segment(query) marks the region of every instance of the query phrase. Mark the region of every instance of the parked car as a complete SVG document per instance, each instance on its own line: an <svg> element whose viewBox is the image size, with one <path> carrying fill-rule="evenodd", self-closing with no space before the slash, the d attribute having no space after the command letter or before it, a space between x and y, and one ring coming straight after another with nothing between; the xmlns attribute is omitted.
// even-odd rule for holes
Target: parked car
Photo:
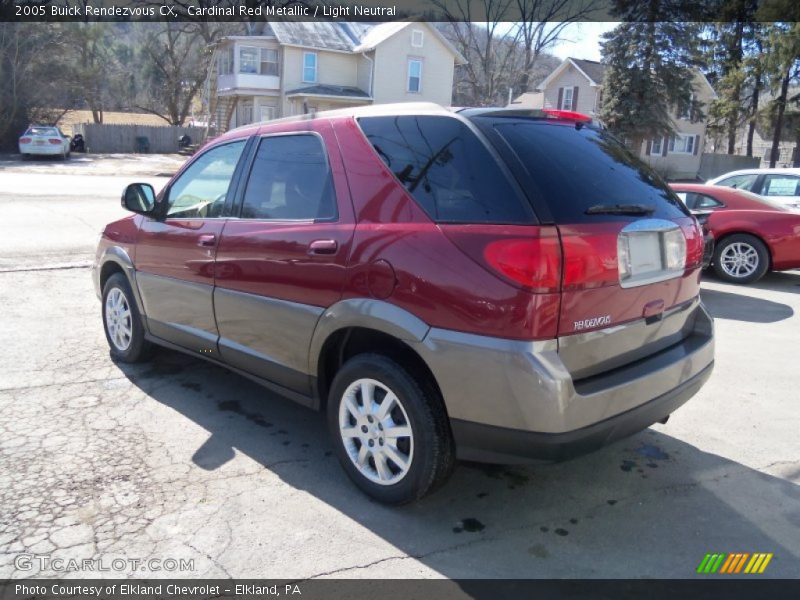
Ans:
<svg viewBox="0 0 800 600"><path fill-rule="evenodd" d="M27 158L31 156L61 156L63 160L70 157L70 138L64 134L58 127L35 125L30 125L19 139L19 151L23 158Z"/></svg>
<svg viewBox="0 0 800 600"><path fill-rule="evenodd" d="M770 169L757 169L739 170L722 175L706 182L709 185L723 186L746 191L774 200L792 209L800 210L800 168L774 168Z"/></svg>
<svg viewBox="0 0 800 600"><path fill-rule="evenodd" d="M743 190L707 185L675 183L670 186L686 203L689 208L707 213L706 226L714 234L715 246L712 262L714 270L719 277L729 282L745 284L755 282L770 270L786 270L800 268L800 214L779 203Z"/></svg>
<svg viewBox="0 0 800 600"><path fill-rule="evenodd" d="M455 113L431 104L401 104L350 109L250 125L218 137L194 156L157 196L147 183L127 187L121 203L136 215L108 224L102 235L93 272L112 358L126 362L144 360L155 343L229 367L304 405L326 412L336 455L349 477L366 493L386 504L418 499L446 480L457 457L489 462L568 458L664 421L701 388L713 367L713 323L698 297L703 238L697 222L661 179L613 138L576 113L479 109Z"/></svg>

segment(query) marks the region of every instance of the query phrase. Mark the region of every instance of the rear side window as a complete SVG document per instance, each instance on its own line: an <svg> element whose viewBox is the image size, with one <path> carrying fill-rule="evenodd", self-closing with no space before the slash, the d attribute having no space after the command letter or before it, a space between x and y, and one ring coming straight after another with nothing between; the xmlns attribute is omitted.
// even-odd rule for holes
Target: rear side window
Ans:
<svg viewBox="0 0 800 600"><path fill-rule="evenodd" d="M763 184L761 194L767 196L791 197L800 195L797 188L800 188L800 178L790 175L766 175Z"/></svg>
<svg viewBox="0 0 800 600"><path fill-rule="evenodd" d="M677 192L676 195L683 200L689 209L701 209L714 208L724 206L722 203L707 195L694 192Z"/></svg>
<svg viewBox="0 0 800 600"><path fill-rule="evenodd" d="M536 222L531 207L511 183L503 170L487 148L469 128L456 118L435 116L399 116L395 117L371 117L359 119L359 124L380 157L400 182L434 221L444 223L485 223L524 224Z"/></svg>
<svg viewBox="0 0 800 600"><path fill-rule="evenodd" d="M241 218L276 220L328 220L336 218L337 214L335 197L329 167L322 140L311 134L266 137L260 140L247 184L241 214Z"/></svg>
<svg viewBox="0 0 800 600"><path fill-rule="evenodd" d="M517 156L529 174L536 189L532 190L549 208L556 223L581 223L620 220L620 215L602 214L587 214L587 210L593 207L612 205L643 205L654 210L648 217L670 219L686 217L688 210L652 169L631 154L621 143L604 131L571 123L495 118L494 128Z"/></svg>
<svg viewBox="0 0 800 600"><path fill-rule="evenodd" d="M753 188L758 176L757 174L744 174L734 176L718 181L716 185L724 186L742 190L751 191Z"/></svg>

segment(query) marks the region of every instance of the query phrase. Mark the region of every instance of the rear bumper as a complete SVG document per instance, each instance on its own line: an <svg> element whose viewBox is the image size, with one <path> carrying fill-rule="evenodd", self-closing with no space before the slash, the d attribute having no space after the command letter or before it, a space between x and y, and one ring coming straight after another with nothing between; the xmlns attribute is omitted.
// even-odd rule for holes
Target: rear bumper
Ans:
<svg viewBox="0 0 800 600"><path fill-rule="evenodd" d="M452 420L451 425L457 444L460 458L484 462L510 464L526 460L553 461L563 460L587 453L642 430L657 422L662 421L691 398L705 383L710 376L713 368L713 362L699 373L672 390L633 409L605 420L577 430L557 434L525 431L485 425L468 421Z"/></svg>
<svg viewBox="0 0 800 600"><path fill-rule="evenodd" d="M713 321L701 304L697 300L657 322L642 321L562 339L539 342L521 342L432 329L417 348L433 372L444 397L460 458L491 462L513 462L520 459L560 459L584 452L631 434L663 419L697 392L711 373L714 359ZM612 346L617 355L626 357L626 362L603 359L598 354ZM655 338L663 342L644 353L635 349ZM591 368L601 363L604 369Z"/></svg>
<svg viewBox="0 0 800 600"><path fill-rule="evenodd" d="M62 155L64 148L60 145L54 145L50 144L38 146L38 145L28 144L30 145L24 145L19 147L21 154L36 155Z"/></svg>

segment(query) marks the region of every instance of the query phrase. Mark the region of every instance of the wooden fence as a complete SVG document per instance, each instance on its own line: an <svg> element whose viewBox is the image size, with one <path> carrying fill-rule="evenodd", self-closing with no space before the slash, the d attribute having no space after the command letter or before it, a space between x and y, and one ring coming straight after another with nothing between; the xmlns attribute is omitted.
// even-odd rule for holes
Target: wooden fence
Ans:
<svg viewBox="0 0 800 600"><path fill-rule="evenodd" d="M147 126L131 124L102 124L87 123L74 125L73 134L81 134L84 138L88 152L95 153L134 153L142 149L142 145L137 142L137 138L146 138L150 153L175 153L179 150L178 143L178 138L187 134L191 139L191 144L198 144L204 140L205 129L200 127L154 126Z"/></svg>

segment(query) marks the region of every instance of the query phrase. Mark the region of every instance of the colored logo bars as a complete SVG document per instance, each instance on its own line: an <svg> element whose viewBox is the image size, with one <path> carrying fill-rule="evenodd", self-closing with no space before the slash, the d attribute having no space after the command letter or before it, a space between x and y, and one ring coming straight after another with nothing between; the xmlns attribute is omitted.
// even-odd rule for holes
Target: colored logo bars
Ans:
<svg viewBox="0 0 800 600"><path fill-rule="evenodd" d="M773 557L773 553L731 553L727 554L723 553L707 553L696 569L697 574L736 574L740 573L751 574L759 574L763 573Z"/></svg>

